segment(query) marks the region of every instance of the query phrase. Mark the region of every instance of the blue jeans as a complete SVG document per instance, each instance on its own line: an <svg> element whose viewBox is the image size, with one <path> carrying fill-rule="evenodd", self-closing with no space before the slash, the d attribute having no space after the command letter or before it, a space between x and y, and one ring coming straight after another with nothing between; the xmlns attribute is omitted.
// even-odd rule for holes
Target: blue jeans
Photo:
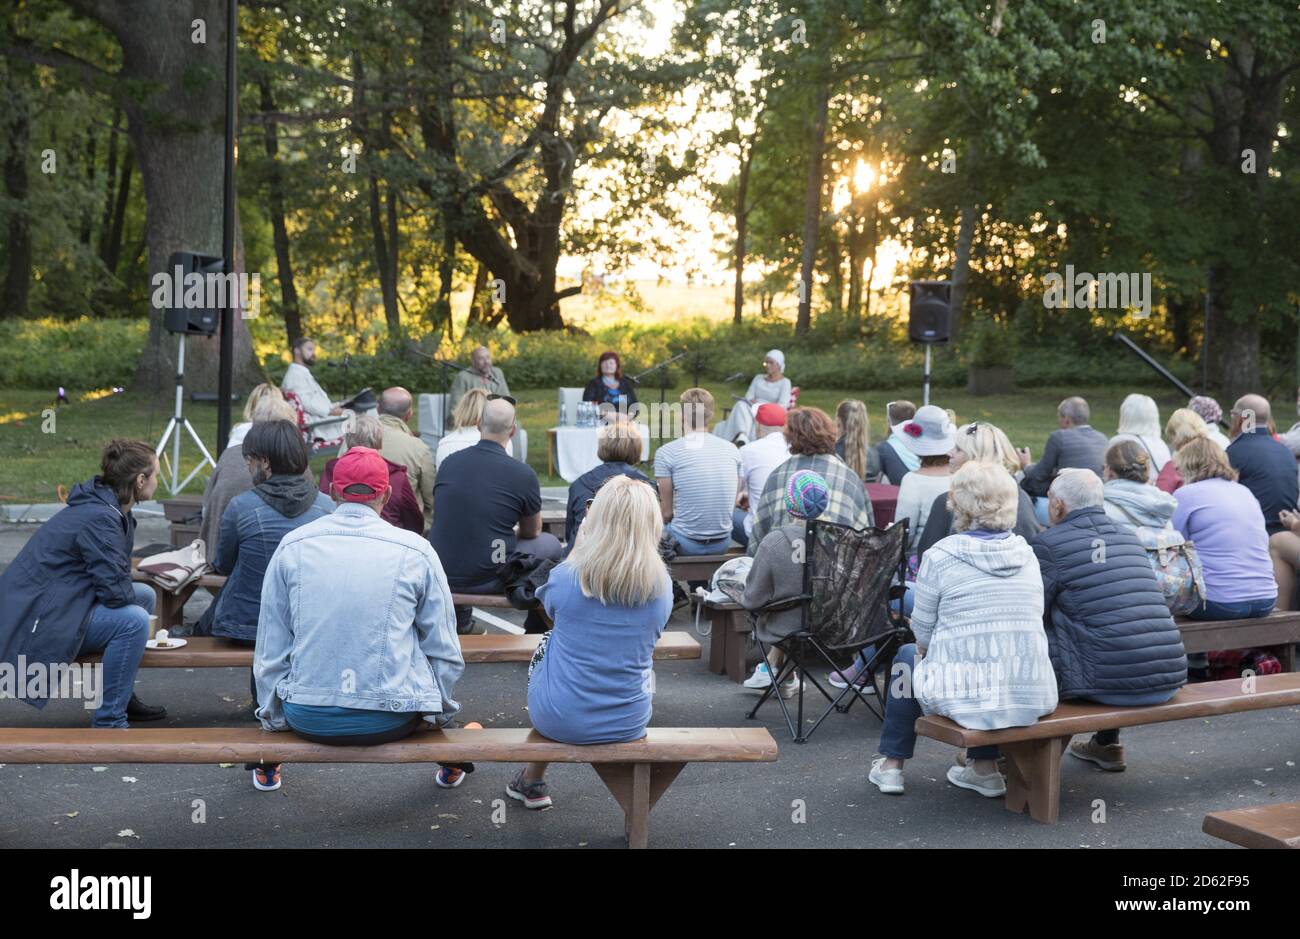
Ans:
<svg viewBox="0 0 1300 939"><path fill-rule="evenodd" d="M1274 607L1276 600L1275 596L1265 599L1228 602L1206 601L1203 607L1187 614L1189 619L1208 621L1256 618L1266 616Z"/></svg>
<svg viewBox="0 0 1300 939"><path fill-rule="evenodd" d="M700 541L684 535L674 527L674 523L670 522L663 528L677 541L680 554L690 556L721 554L726 551L732 537L729 533L707 541Z"/></svg>
<svg viewBox="0 0 1300 939"><path fill-rule="evenodd" d="M149 617L155 606L155 595L152 588L138 583L133 585L135 604L117 608L94 604L79 653L102 652L102 679L103 695L100 707L94 713L92 727L128 727L126 711L140 662L148 637Z"/></svg>
<svg viewBox="0 0 1300 939"><path fill-rule="evenodd" d="M893 661L888 680L888 695L879 748L879 752L886 757L904 760L912 758L917 735L914 728L916 720L923 715L922 708L914 696L906 696L900 692L914 690L913 677L917 647L915 643L909 643L900 647ZM992 760L998 757L998 746L968 747L967 760ZM900 665L905 666L905 672L898 671ZM897 688L899 684L906 685L904 689ZM900 675L905 675L905 680L900 679Z"/></svg>
<svg viewBox="0 0 1300 939"><path fill-rule="evenodd" d="M739 508L733 509L733 520L732 539L742 547L748 547L749 536L746 532L744 522L748 515L746 511Z"/></svg>

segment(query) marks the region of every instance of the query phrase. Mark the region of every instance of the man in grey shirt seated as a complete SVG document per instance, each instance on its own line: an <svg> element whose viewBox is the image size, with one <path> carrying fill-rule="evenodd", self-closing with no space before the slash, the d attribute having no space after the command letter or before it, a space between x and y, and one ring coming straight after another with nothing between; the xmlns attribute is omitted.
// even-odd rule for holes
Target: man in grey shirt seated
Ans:
<svg viewBox="0 0 1300 939"><path fill-rule="evenodd" d="M1090 413L1089 405L1083 397L1073 396L1063 400L1058 407L1058 429L1049 436L1040 461L1031 464L1029 448L1018 448L1017 455L1024 472L1021 486L1034 500L1037 519L1043 526L1047 526L1048 489L1060 470L1066 468L1090 469L1101 478L1108 438L1089 425Z"/></svg>

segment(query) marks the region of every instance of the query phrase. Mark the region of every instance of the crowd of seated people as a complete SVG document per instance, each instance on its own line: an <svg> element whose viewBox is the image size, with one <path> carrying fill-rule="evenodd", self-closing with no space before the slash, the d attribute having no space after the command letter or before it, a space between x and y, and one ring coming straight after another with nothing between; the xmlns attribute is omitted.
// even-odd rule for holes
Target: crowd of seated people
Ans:
<svg viewBox="0 0 1300 939"><path fill-rule="evenodd" d="M636 740L651 720L654 646L673 610L673 589L663 554L714 555L742 547L752 559L743 605L754 610L799 595L803 583L798 543L807 517L864 530L876 523L867 483L897 486L895 519L909 524L906 614L916 640L893 656L883 731L867 778L884 793L900 794L919 714L941 714L968 728L989 730L1030 724L1068 699L1135 707L1164 703L1205 666L1205 656L1187 656L1141 535L1145 529L1177 535L1194 548L1205 582L1194 620L1239 620L1293 607L1300 556L1297 450L1273 432L1268 400L1246 394L1229 409L1229 434L1220 434L1218 403L1199 395L1161 424L1156 401L1138 393L1124 398L1113 437L1093 428L1089 403L1077 395L1059 402L1057 426L1037 462L989 421L955 425L951 411L891 401L885 439L872 444L864 402L845 399L831 416L817 407L791 406L783 356L773 349L744 416L713 431L715 400L703 387L681 393L682 435L659 446L651 465L642 465L641 431L615 411L596 432L598 464L569 485L563 540L542 530L540 481L531 467L511 456L518 429L514 399L475 385L462 389L451 432L435 454L410 431L413 397L401 387L382 392L378 417L346 415L341 451L314 483L296 414L273 384L255 388L205 491L203 523L211 566L229 579L195 630L255 647L252 686L261 725L332 745L371 745L458 722L457 684L463 669L458 634L469 630L473 612L453 605L452 594L500 594L502 563L520 554L553 564L536 595L549 627L528 671L529 718L540 734L576 745ZM75 488L64 511L39 529L0 577L0 658L68 662L90 651L104 654L104 697L92 724L116 728L165 715L132 694L154 603L154 592L130 581L136 504L153 496L159 467L150 446L115 440L102 452L101 475ZM989 797L1006 793L995 747L968 751L947 773L951 784ZM1069 753L1110 772L1126 768L1117 730L1072 743ZM506 792L532 810L551 806L545 764L530 764L513 775ZM767 644L787 635L800 616L796 608L758 616L755 626ZM622 394L621 361L609 353L601 359L598 391L606 402ZM776 649L744 686L763 691L783 663ZM836 687L866 682L865 656L829 676ZM282 766L250 763L256 789L278 789ZM978 695L952 688L937 677L956 669L981 681ZM447 764L434 777L439 786L458 787L473 767ZM998 650L1016 655L1017 671L991 667ZM302 371L315 362L306 343L294 351ZM794 695L802 679L794 673L778 692Z"/></svg>

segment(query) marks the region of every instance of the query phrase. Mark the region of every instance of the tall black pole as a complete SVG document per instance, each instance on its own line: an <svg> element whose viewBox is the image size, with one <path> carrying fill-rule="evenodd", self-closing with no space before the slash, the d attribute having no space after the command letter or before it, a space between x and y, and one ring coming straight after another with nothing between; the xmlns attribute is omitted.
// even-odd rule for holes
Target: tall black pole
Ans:
<svg viewBox="0 0 1300 939"><path fill-rule="evenodd" d="M235 268L235 123L237 104L236 59L238 12L238 0L227 0L226 91L222 248L224 274L233 273ZM231 428L231 399L232 393L234 310L237 291L226 290L226 303L221 313L218 402L217 454L224 452Z"/></svg>

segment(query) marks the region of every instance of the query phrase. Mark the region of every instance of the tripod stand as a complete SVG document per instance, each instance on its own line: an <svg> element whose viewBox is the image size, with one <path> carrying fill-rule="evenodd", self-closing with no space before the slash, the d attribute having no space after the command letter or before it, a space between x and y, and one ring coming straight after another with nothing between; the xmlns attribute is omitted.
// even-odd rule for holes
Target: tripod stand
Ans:
<svg viewBox="0 0 1300 939"><path fill-rule="evenodd" d="M175 394L175 410L161 439L155 449L155 456L161 455L169 439L172 441L171 471L171 480L168 488L171 495L175 495L186 487L195 476L206 466L216 467L215 461L188 419L183 414L183 396L184 362L186 337L183 332L179 337ZM182 481L178 482L180 469L180 451L182 439L182 428L188 432L204 458Z"/></svg>

